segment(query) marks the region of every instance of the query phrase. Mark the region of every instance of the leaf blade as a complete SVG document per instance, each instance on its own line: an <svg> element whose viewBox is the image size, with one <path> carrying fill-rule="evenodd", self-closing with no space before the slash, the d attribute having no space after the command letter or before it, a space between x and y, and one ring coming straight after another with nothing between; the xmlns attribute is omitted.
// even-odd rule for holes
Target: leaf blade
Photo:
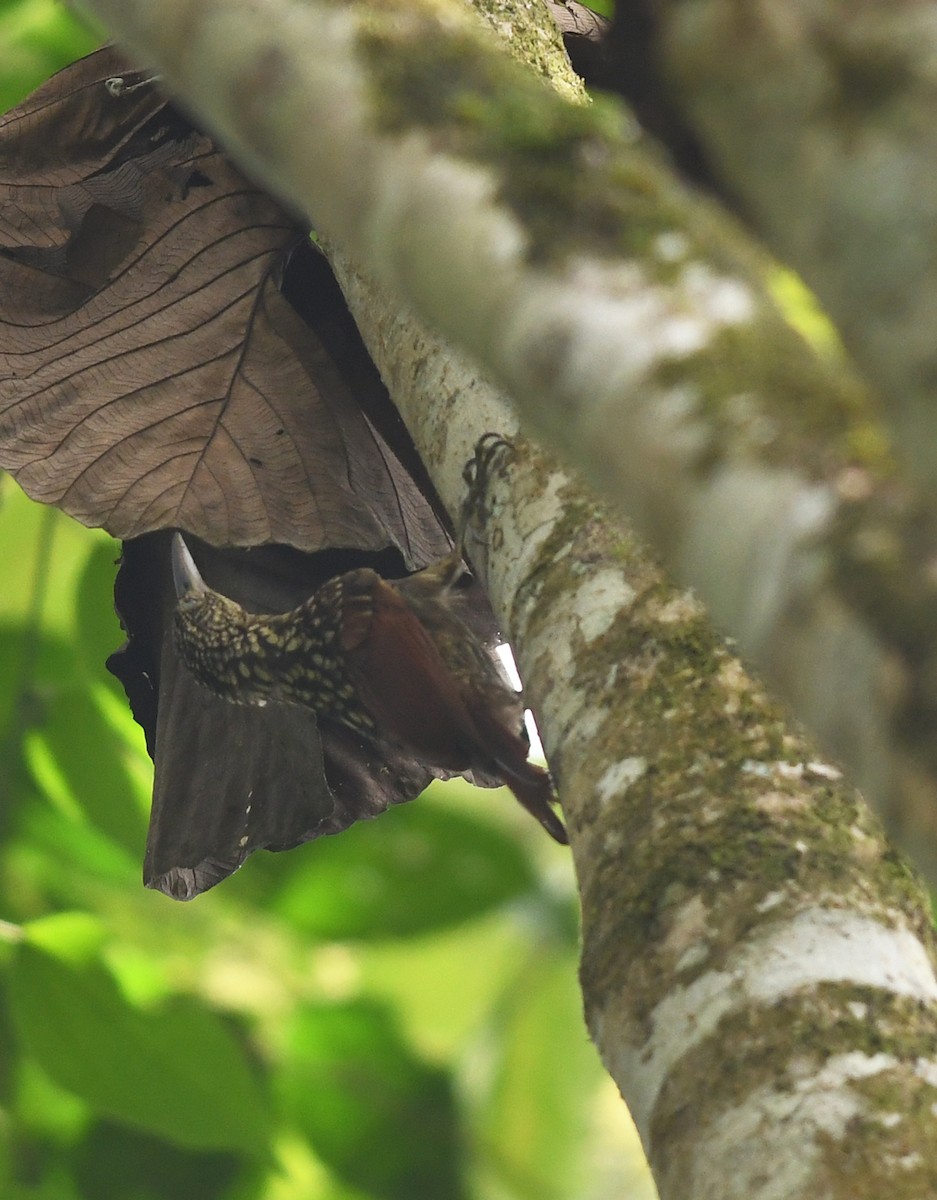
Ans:
<svg viewBox="0 0 937 1200"><path fill-rule="evenodd" d="M68 963L28 942L19 946L7 978L13 1021L25 1044L52 1079L87 1102L97 1113L194 1149L235 1150L261 1154L266 1151L270 1124L261 1090L237 1044L212 1013L189 1002L149 1013L130 1006L100 962Z"/></svg>

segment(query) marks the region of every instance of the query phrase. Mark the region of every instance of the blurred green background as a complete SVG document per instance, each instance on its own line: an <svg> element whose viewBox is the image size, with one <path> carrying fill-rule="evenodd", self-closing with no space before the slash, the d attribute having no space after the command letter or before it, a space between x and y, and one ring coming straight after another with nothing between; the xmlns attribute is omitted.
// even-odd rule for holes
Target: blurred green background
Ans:
<svg viewBox="0 0 937 1200"><path fill-rule="evenodd" d="M10 478L0 474L0 1194L6 1200L470 1200L646 1200L654 1194L626 1113L585 1034L577 985L577 909L569 853L553 845L505 792L479 792L459 783L434 788L420 800L334 838L281 855L258 854L231 880L187 906L143 889L140 880L152 768L118 685L104 670L104 657L123 640L110 599L119 545L27 500ZM5 111L57 68L92 49L98 40L51 0L0 1L0 106Z"/></svg>

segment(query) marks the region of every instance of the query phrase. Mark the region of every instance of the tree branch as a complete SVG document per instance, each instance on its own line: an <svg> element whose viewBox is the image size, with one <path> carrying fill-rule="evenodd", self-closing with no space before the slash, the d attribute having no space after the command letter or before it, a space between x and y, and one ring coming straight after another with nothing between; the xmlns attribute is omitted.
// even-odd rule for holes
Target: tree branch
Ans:
<svg viewBox="0 0 937 1200"><path fill-rule="evenodd" d="M521 665L566 813L583 906L582 984L590 1033L634 1115L663 1199L816 1200L838 1187L856 1200L888 1194L918 1199L936 1184L930 1105L937 1097L937 985L927 896L884 840L862 801L815 751L711 633L695 598L669 586L630 535L551 459L524 444L495 477L481 539L472 549ZM504 400L449 346L434 338L333 250L333 264L364 336L447 503L455 509L462 495L461 469L477 436L488 430L511 432L517 421ZM907 1115L893 1122L894 1095Z"/></svg>
<svg viewBox="0 0 937 1200"><path fill-rule="evenodd" d="M617 498L681 579L697 587L712 612L812 727L826 749L843 760L895 835L937 880L937 745L930 734L937 709L937 581L927 565L937 557L937 524L930 506L898 490L861 388L840 363L818 358L780 316L764 284L763 262L731 223L682 190L616 115L566 103L480 38L456 5L383 4L377 8L266 0L89 0L87 7L167 74L167 83L194 106L245 164L307 211L322 229L475 355L516 399L531 430L555 441L591 480Z"/></svg>
<svg viewBox="0 0 937 1200"><path fill-rule="evenodd" d="M933 313L937 310L937 247L932 236L937 219L937 133L933 119L937 30L932 7L904 0L858 6L835 0L777 5L769 1L738 6L723 0L703 0L692 5L671 3L655 6L659 45L644 47L647 56L659 55L678 99L724 179L744 201L750 218L780 257L792 263L814 289L839 327L850 353L881 390L902 448L931 489L937 480L937 439L934 435L935 381L937 374Z"/></svg>
<svg viewBox="0 0 937 1200"><path fill-rule="evenodd" d="M474 549L525 673L567 813L583 901L583 980L590 1030L635 1114L665 1200L721 1195L756 1200L823 1196L921 1196L934 1188L931 1105L937 1097L937 995L928 912L923 896L835 768L822 761L708 631L695 598L668 586L625 531L550 459L524 446L495 479L483 539ZM705 371L713 337L729 336L743 366L761 348L802 368L820 395L835 394L834 428L860 392L810 355L773 311L754 274L690 254L680 220L722 228L712 215L697 216L652 167L648 220L663 207L666 224L653 230L658 277L650 279L640 258L531 265L517 247L517 214L499 205L491 181L468 162L436 157L427 134L387 134L373 113L365 120L363 62L348 47L375 30L360 12L323 6L159 4L159 31L137 20L149 4L96 0L95 8L170 71L170 80L239 145L270 154L274 179L315 213L318 223L425 306L438 308L533 403L585 406L588 387L598 387L603 415L539 416L563 435L596 478L620 481L642 519L673 552L672 516L680 533L739 514L730 534L751 551L771 530L782 498L793 520L767 539L773 558L767 594L752 584L766 640L794 600L806 599L806 637L781 622L789 646L808 659L831 622L867 677L894 658L817 580L816 536L839 503L818 458L797 467L798 436L770 466L756 453L761 394L745 400L709 473L700 466L708 413L681 394L679 372L689 356ZM399 303L360 278L333 247L333 260L368 343L449 506L461 499L460 470L478 433L515 428L505 402L451 349L414 323ZM866 496L887 473L852 465L841 487ZM462 25L444 23L424 54L437 63ZM750 475L766 511L729 502ZM876 754L891 747L881 711L872 724ZM756 328L754 349L733 334ZM665 388L656 372L677 372Z"/></svg>

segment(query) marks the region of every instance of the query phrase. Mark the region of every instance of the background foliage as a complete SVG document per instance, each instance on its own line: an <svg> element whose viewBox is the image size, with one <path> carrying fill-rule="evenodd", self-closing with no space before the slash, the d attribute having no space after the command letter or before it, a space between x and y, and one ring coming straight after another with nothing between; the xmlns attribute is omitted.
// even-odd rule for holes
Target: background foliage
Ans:
<svg viewBox="0 0 937 1200"><path fill-rule="evenodd" d="M110 602L118 544L28 501L10 479L0 475L0 1043L0 1194L9 1200L143 1200L197 1196L210 1200L543 1200L653 1194L622 1107L585 1035L576 980L576 905L570 860L505 795L452 784L331 840L281 855L258 854L225 885L185 907L144 889L139 882L152 773L142 738L102 661L123 640ZM0 0L0 108L8 108L60 66L91 49L98 40L50 0Z"/></svg>

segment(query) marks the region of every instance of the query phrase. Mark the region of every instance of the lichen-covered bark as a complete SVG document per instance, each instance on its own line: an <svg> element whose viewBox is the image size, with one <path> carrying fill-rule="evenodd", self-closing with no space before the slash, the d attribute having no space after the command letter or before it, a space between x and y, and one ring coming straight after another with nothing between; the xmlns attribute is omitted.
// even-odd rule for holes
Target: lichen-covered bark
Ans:
<svg viewBox="0 0 937 1200"><path fill-rule="evenodd" d="M784 1198L927 1196L937 1188L933 1119L937 986L926 897L885 842L854 792L782 716L711 634L693 598L667 587L655 568L576 506L548 528L541 503L528 512L506 504L493 525L519 558L507 572L511 623L532 694L541 698L541 716L566 807L583 902L583 987L589 1027L636 1118L662 1197Z"/></svg>
<svg viewBox="0 0 937 1200"><path fill-rule="evenodd" d="M921 1200L937 1191L933 1111L937 1098L937 983L926 898L838 771L804 739L708 629L697 599L668 585L632 537L551 459L525 445L496 476L476 557L517 652L565 806L583 899L583 982L589 1028L637 1119L665 1200L863 1200L867 1197ZM371 10L363 59L335 49L353 26L352 10L307 3L278 29L273 1L223 5L161 0L160 26L180 18L186 47L167 48L165 31L132 24L143 0L114 1L115 25L154 37L154 51L218 120L246 132L229 99L240 96L255 167L268 132L275 179L303 196L329 232L351 233L358 257L455 323L470 345L502 348L488 360L513 381L536 425L552 429L603 480L616 479L641 522L679 564L691 564L722 611L783 675L785 647L799 675L833 688L816 707L842 721L855 759L867 773L899 757L889 720L908 699L905 652L855 617L828 582L837 572L898 591L889 567L910 550L906 532L889 544L890 467L856 384L810 354L771 307L744 245L707 211L698 212L654 164L617 157L607 170L627 196L600 187L590 208L591 154L605 155L579 112L543 122L506 75L492 75L456 21L457 46L433 46L442 70L417 74L427 88L422 130L402 128L399 107L381 111L393 134L359 124L361 95L342 74L373 60L385 4ZM480 432L513 433L517 419L471 365L408 317L403 304L362 280L332 246L343 288L445 501L454 509L462 495L460 471ZM514 166L527 164L548 205L542 218L527 192L494 204L491 178L478 172L478 128L488 129ZM291 93L292 52L309 13L345 32L313 57L336 87ZM574 222L590 250L571 265L549 211L574 160L586 176ZM448 135L432 114L450 100L473 119L455 132L459 162L429 152ZM333 138L363 137L339 163L303 128L319 119ZM460 54L498 87L492 97L461 90ZM878 706L843 708L839 701L874 684L885 692ZM620 235L628 225L627 256L610 260L603 239ZM211 24L220 8L261 17L262 31L233 17ZM825 539L849 514L841 559ZM239 34L228 65L210 65L227 50L223 32ZM391 75L405 60L400 46L384 63ZM298 139L278 158L276 134ZM465 307L458 291L484 285ZM355 173L371 165L379 184Z"/></svg>
<svg viewBox="0 0 937 1200"><path fill-rule="evenodd" d="M539 73L559 93L576 102L582 102L585 97L584 85L571 68L558 27L551 21L543 20L543 12L526 0L471 0L472 7L493 31L510 46L514 56Z"/></svg>
<svg viewBox="0 0 937 1200"><path fill-rule="evenodd" d="M937 880L937 740L930 735L937 706L937 575L929 567L937 554L937 528L932 501L898 489L866 395L841 362L816 356L780 315L763 283L762 259L730 222L679 185L615 109L566 103L481 40L455 3L384 0L371 6L265 0L88 0L88 6L166 70L166 76L253 169L310 211L317 224L470 351L518 400L528 427L553 440L598 485L613 494L682 580L696 586L719 622L810 723L826 750L841 758L900 841ZM523 5L511 14L512 44L527 44L518 31Z"/></svg>
<svg viewBox="0 0 937 1200"><path fill-rule="evenodd" d="M731 0L671 0L654 8L661 43L643 52L660 56L672 85L671 99L682 104L712 161L778 255L796 266L830 311L855 359L880 387L903 448L931 488L937 480L937 427L935 421L937 362L933 325L937 302L937 244L932 234L937 220L937 128L933 119L937 88L937 23L932 5L903 0L858 4L844 0L759 0L741 5Z"/></svg>
<svg viewBox="0 0 937 1200"><path fill-rule="evenodd" d="M664 1200L863 1200L883 1195L920 1200L937 1187L937 1160L931 1104L937 1101L937 989L927 897L837 769L824 761L713 635L694 596L671 587L624 530L547 457L523 447L497 476L475 555L514 643L563 799L583 902L583 989L590 1032L636 1118ZM488 430L512 433L517 421L501 397L463 359L360 277L333 247L333 258L349 302L446 501L454 508L462 495L461 470L476 438Z"/></svg>

